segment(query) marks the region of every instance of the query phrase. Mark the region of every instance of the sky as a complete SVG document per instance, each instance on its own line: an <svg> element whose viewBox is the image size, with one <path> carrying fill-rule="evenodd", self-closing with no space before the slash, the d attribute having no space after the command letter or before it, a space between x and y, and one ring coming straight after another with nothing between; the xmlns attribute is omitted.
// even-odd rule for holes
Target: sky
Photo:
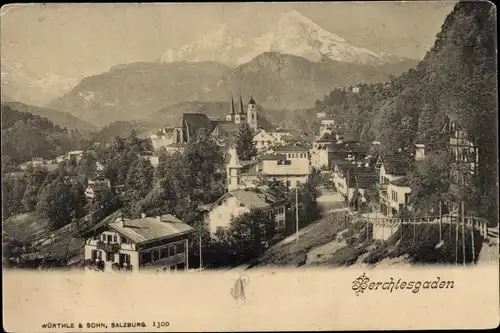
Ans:
<svg viewBox="0 0 500 333"><path fill-rule="evenodd" d="M281 14L294 9L311 19L325 29L346 39L352 44L373 50L411 58L421 59L432 45L447 15L457 1L392 2L314 3L259 3L107 4L40 4L3 6L1 12L1 45L2 61L17 62L30 71L37 73L51 73L66 77L78 77L101 73L114 65L140 61L156 61L167 48L180 46L197 39L224 22L236 33L252 37L258 37L273 25Z"/></svg>

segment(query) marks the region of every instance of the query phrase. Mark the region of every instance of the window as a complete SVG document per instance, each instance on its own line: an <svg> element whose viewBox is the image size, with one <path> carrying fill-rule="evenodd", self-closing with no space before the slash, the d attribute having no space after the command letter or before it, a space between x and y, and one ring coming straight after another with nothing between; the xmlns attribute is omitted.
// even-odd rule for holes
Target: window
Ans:
<svg viewBox="0 0 500 333"><path fill-rule="evenodd" d="M130 256L131 255L127 254L120 253L120 264L124 265L122 264L126 263L124 264L130 264Z"/></svg>
<svg viewBox="0 0 500 333"><path fill-rule="evenodd" d="M112 252L106 252L106 261L114 261L114 253Z"/></svg>
<svg viewBox="0 0 500 333"><path fill-rule="evenodd" d="M176 253L176 247L174 246L170 246L169 249L169 256L174 256Z"/></svg>
<svg viewBox="0 0 500 333"><path fill-rule="evenodd" d="M145 264L151 262L151 252L145 252L141 254L141 260L142 264Z"/></svg>
<svg viewBox="0 0 500 333"><path fill-rule="evenodd" d="M158 249L154 250L152 252L152 260L155 261L160 259L160 250Z"/></svg>
<svg viewBox="0 0 500 333"><path fill-rule="evenodd" d="M164 248L160 249L160 259L167 258L168 256L168 248Z"/></svg>
<svg viewBox="0 0 500 333"><path fill-rule="evenodd" d="M108 234L107 237L107 243L112 243L112 237L114 237L110 234Z"/></svg>
<svg viewBox="0 0 500 333"><path fill-rule="evenodd" d="M113 234L113 242L116 243L118 242L116 233L114 236Z"/></svg>
<svg viewBox="0 0 500 333"><path fill-rule="evenodd" d="M106 235L105 234L101 234L101 240L102 242L106 242Z"/></svg>
<svg viewBox="0 0 500 333"><path fill-rule="evenodd" d="M98 250L97 251L97 258L98 260L102 260L102 251Z"/></svg>
<svg viewBox="0 0 500 333"><path fill-rule="evenodd" d="M176 246L176 252L179 253L184 253L185 249L184 248L184 243L182 242L183 243L178 243Z"/></svg>
<svg viewBox="0 0 500 333"><path fill-rule="evenodd" d="M91 256L92 260L96 260L98 255L97 253L99 252L96 250L92 250L91 252Z"/></svg>
<svg viewBox="0 0 500 333"><path fill-rule="evenodd" d="M231 185L231 180L233 179L229 178L228 180L228 184ZM220 204L220 203L219 202L219 204Z"/></svg>

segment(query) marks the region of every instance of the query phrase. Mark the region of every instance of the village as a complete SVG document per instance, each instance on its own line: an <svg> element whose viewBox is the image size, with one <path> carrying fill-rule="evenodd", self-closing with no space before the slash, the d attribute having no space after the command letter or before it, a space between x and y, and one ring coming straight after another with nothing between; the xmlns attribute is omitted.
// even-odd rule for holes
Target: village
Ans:
<svg viewBox="0 0 500 333"><path fill-rule="evenodd" d="M83 261L85 269L104 271L188 271L194 265L188 261L194 255L189 253L190 243L199 241L196 266L198 270L203 268L202 233L208 234L211 240L220 241L234 219L251 212L261 213L274 223L272 237L263 230L260 236L262 251L289 236L300 242L300 230L320 217L339 215L362 216L373 225L371 231L373 239L387 240L408 220L435 219L439 212L442 224L443 215L458 217L460 203L452 203L445 213L440 203L417 216L412 213L409 197L412 191L407 176L410 166L426 158L426 141L401 149L393 155L383 155L379 153L380 142L364 142L344 134L342 125L324 111L316 114L320 125L316 133L305 133L297 129L281 128L266 130L259 126L255 99L251 98L245 108L241 96L236 106L232 98L230 112L223 120L212 120L204 113L184 113L180 127L162 128L145 140L150 140L151 151L140 154L141 158L148 161L155 168L159 166L160 151L167 154L182 153L187 144L205 133L221 147L224 153L225 173L225 194L210 204L198 206L197 211L203 218L203 227L199 231L167 211L157 216L147 216L142 212L140 218L128 218L119 210L98 221L90 214L55 231L35 238L31 244L33 248L49 246L57 242L56 238L71 234L75 237L84 239L83 247L74 251L84 254L67 265L76 266ZM451 114L445 129L449 137L448 147L454 159L450 166L450 174L456 183L464 182L477 171L478 151L467 139L456 118ZM99 201L104 194L110 192L118 196L124 191L124 184L114 184L103 175L104 162L95 160L95 176L87 180L84 197L91 203ZM321 212L311 220L299 222L298 201L293 202L293 193L298 197L299 187L313 180L318 194L314 199ZM87 151L71 151L52 160L35 158L19 167L44 168L55 171L62 162L78 164ZM248 160L240 158L235 143L243 126L252 132L251 143L257 154ZM42 267L55 258L43 251L22 254L11 262L32 267ZM489 233L487 223L476 222L476 226L485 238ZM281 183L290 197L270 186L270 182L274 184ZM253 234L252 226L247 228L248 236Z"/></svg>

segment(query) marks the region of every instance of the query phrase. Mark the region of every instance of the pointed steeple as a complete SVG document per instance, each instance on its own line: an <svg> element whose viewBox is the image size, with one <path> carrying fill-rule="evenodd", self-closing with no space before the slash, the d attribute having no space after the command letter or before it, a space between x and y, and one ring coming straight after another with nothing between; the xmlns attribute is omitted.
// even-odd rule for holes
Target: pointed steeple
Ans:
<svg viewBox="0 0 500 333"><path fill-rule="evenodd" d="M240 112L243 116L245 113L243 106L243 103L241 95L240 96Z"/></svg>
<svg viewBox="0 0 500 333"><path fill-rule="evenodd" d="M229 168L242 168L242 166L239 160L238 154L237 153L236 148L232 147L229 150L230 158L229 162L227 166Z"/></svg>
<svg viewBox="0 0 500 333"><path fill-rule="evenodd" d="M235 110L233 96L231 96L231 114L233 115L235 114Z"/></svg>

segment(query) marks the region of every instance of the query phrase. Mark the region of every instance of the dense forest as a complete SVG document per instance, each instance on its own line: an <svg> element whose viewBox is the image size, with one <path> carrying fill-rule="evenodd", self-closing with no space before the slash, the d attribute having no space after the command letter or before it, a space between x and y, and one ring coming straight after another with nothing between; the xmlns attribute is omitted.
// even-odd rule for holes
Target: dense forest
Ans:
<svg viewBox="0 0 500 333"><path fill-rule="evenodd" d="M466 200L469 212L492 217L497 215L497 160L496 146L497 126L496 33L496 11L493 4L486 2L464 2L458 3L446 19L440 31L437 35L435 43L418 66L397 77L392 77L389 82L369 85L358 85L359 91L349 88L335 89L321 101L317 102L316 109L334 115L344 123L348 131L360 135L361 140L368 141L376 140L381 142L381 152L387 154L417 143L425 144L429 160L426 167L416 165L412 172L431 179L431 174L425 174L421 168L427 168L434 178L441 173L435 169L439 166L446 167L439 159L446 160L446 137L443 130L449 114L455 114L460 124L467 132L470 140L479 147L479 172L470 186L462 191L462 200ZM434 179L434 184L429 189L445 188ZM413 195L413 200L421 203L426 201ZM429 191L421 191L417 188L414 193L426 193L430 197ZM414 184L418 186L426 181L421 178ZM434 199L440 196L433 195Z"/></svg>
<svg viewBox="0 0 500 333"><path fill-rule="evenodd" d="M80 148L85 143L85 139L78 131L72 130L71 133L66 129L53 124L49 119L27 112L21 112L14 110L7 104L1 104L1 132L2 142L1 146L2 154L2 170L5 171L9 163L17 164L31 160L34 157L41 157L45 159L50 159L74 149Z"/></svg>

